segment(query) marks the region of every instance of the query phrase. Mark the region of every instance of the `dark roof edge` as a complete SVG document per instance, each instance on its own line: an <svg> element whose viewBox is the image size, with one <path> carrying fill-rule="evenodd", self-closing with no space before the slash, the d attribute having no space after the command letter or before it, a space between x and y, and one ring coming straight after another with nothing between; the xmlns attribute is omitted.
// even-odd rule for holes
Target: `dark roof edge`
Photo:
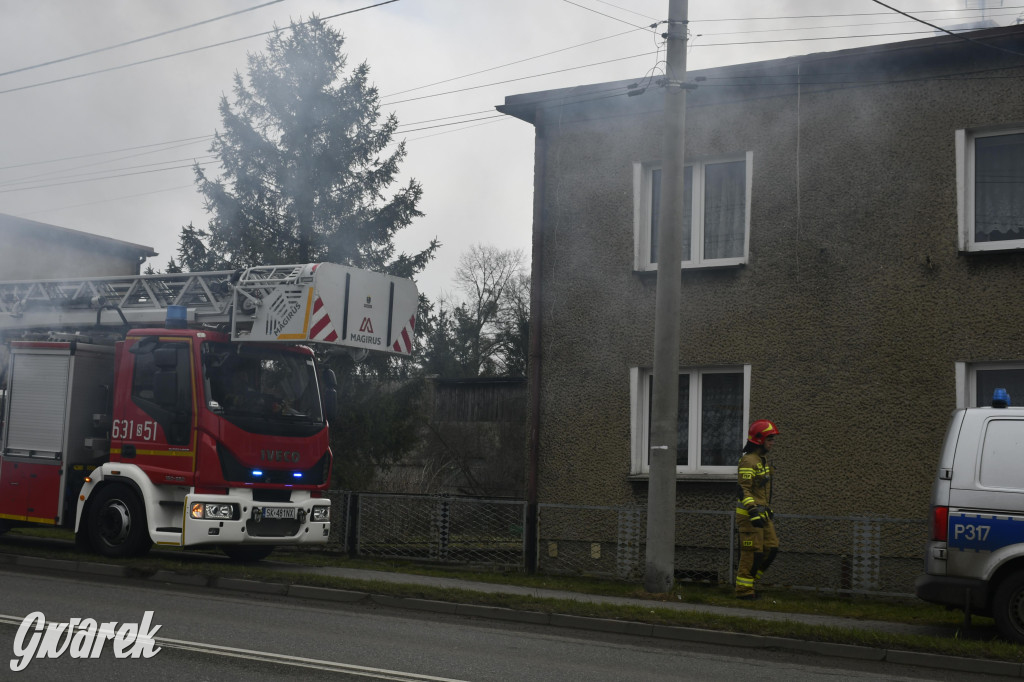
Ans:
<svg viewBox="0 0 1024 682"><path fill-rule="evenodd" d="M138 244L41 222L0 213L0 228L9 228L25 232L45 231L54 238L64 239L101 245L121 251L133 252L141 256L150 257L159 255L152 247Z"/></svg>
<svg viewBox="0 0 1024 682"><path fill-rule="evenodd" d="M832 60L852 59L903 52L928 50L960 44L982 47L985 40L1024 34L1024 24L976 30L953 35L943 35L911 40L816 53L688 71L687 78L718 77L746 70L755 70L763 74L791 69L799 65ZM600 90L625 89L639 80L633 79L595 83L556 89L506 96L504 104L494 107L501 113L535 124L537 110L543 104L550 104L552 100L567 99L594 94ZM996 54L1001 49L993 46L992 53Z"/></svg>

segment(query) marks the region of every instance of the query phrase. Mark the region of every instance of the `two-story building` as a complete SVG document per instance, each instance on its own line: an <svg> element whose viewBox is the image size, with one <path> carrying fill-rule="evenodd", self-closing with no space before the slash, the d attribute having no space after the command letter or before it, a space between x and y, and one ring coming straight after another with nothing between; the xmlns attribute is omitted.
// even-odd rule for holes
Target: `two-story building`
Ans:
<svg viewBox="0 0 1024 682"><path fill-rule="evenodd" d="M540 565L629 576L642 569L656 280L659 193L678 190L686 196L681 277L677 561L681 576L722 575L735 490L736 463L750 420L770 417L781 431L771 458L776 472L774 502L782 538L778 582L909 593L927 530L928 500L948 416L958 406L986 404L997 385L1024 403L1024 199L1024 25L690 72L685 136L685 176L680 187L661 186L663 96L657 82L626 81L510 96L499 110L535 126L535 181L530 476L540 516ZM615 508L614 516L600 516L594 507Z"/></svg>

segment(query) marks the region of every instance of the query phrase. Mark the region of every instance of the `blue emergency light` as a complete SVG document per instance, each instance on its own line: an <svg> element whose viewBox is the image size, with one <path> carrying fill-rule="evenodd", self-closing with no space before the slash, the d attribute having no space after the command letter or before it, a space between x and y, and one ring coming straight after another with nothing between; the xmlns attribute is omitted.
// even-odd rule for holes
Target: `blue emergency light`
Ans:
<svg viewBox="0 0 1024 682"><path fill-rule="evenodd" d="M261 470L253 470L251 475L255 478L261 477L263 475L263 471Z"/></svg>
<svg viewBox="0 0 1024 682"><path fill-rule="evenodd" d="M997 408L1004 408L1011 405L1011 400L1009 395L1005 388L996 388L993 395L992 403L992 407Z"/></svg>
<svg viewBox="0 0 1024 682"><path fill-rule="evenodd" d="M169 305L167 309L165 324L166 329L183 329L187 328L187 310L186 306Z"/></svg>

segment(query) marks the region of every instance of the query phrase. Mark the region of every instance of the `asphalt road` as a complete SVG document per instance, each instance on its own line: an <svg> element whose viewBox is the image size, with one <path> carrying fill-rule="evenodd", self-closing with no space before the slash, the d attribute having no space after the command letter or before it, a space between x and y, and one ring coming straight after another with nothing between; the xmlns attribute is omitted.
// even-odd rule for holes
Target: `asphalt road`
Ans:
<svg viewBox="0 0 1024 682"><path fill-rule="evenodd" d="M251 680L302 679L470 680L476 682L517 680L602 682L624 680L829 680L979 680L999 678L867 661L825 659L786 652L731 650L724 647L489 621L446 615L417 613L365 605L321 604L311 601L154 584L35 573L5 569L0 574L0 679L37 680L126 679ZM150 610L157 652L152 658L116 659L109 641L95 660L73 659L67 652L55 659L32 659L22 672L12 672L8 665L26 648L29 637L18 638L19 625L28 614L43 611L48 622L67 622L73 618L92 618L99 622L139 623Z"/></svg>

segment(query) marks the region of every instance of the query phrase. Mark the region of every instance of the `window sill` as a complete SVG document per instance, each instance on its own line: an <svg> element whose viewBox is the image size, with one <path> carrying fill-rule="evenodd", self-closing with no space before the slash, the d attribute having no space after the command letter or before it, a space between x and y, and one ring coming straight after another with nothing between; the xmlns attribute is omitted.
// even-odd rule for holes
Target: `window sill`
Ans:
<svg viewBox="0 0 1024 682"><path fill-rule="evenodd" d="M676 473L676 482L699 483L736 483L737 478L735 473L730 474L708 473ZM634 482L648 482L650 478L649 473L640 473L627 475L627 481Z"/></svg>
<svg viewBox="0 0 1024 682"><path fill-rule="evenodd" d="M985 242L986 246L981 246L977 244L972 244L966 247L960 248L960 253L970 256L985 254L1001 254L1017 252L1024 250L1024 241L1020 240L1014 240L1003 242Z"/></svg>
<svg viewBox="0 0 1024 682"><path fill-rule="evenodd" d="M745 260L737 260L731 259L725 262L706 262L697 264L687 263L682 264L680 268L681 272L695 271L714 270L737 269L745 267L747 264ZM656 275L658 271L656 264L648 266L642 266L638 268L634 268L634 273L640 275Z"/></svg>

